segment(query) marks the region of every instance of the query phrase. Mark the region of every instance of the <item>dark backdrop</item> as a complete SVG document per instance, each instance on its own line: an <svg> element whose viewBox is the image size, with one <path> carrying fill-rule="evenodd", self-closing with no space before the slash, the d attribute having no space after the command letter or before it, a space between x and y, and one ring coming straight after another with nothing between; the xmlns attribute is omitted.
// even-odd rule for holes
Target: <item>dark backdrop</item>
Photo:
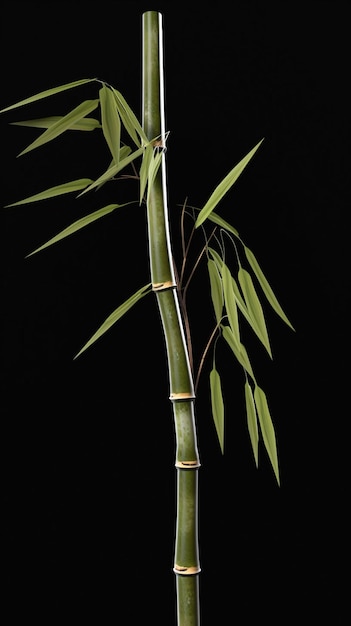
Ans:
<svg viewBox="0 0 351 626"><path fill-rule="evenodd" d="M343 623L347 612L348 499L347 304L349 297L347 201L349 118L347 88L349 47L347 3L315 2L302 5L271 3L216 4L213 8L177 3L35 3L3 2L1 26L2 86L0 108L55 85L95 76L115 85L139 114L141 103L141 13L149 9L164 12L169 196L174 246L179 244L178 204L185 200L199 207L230 168L262 138L266 140L220 209L221 215L233 224L256 254L297 332L292 332L267 310L274 359L270 361L256 343L251 346L251 357L259 379L268 396L278 438L282 483L278 489L264 451L260 452L260 469L254 466L245 423L242 375L226 352L222 363L227 411L225 456L220 454L210 413L206 366L198 395L197 418L202 466L200 473L200 532L203 625L266 620L281 625L289 617L302 623L326 618L334 625ZM77 621L171 624L174 614L173 550L175 499L174 436L162 337L155 301L146 298L77 361L72 358L109 312L148 280L145 215L136 209L105 218L68 240L27 260L24 256L76 218L102 205L102 198L93 195L1 210L2 338L2 433L4 502L3 571L11 625L26 616L46 624ZM63 113L86 97L96 97L96 88L88 86L1 117L2 206L74 177L95 177L107 167L107 152L95 137L65 137L17 160L16 155L35 137L35 131L8 125L11 120ZM199 273L189 300L198 357L211 325L200 287L207 288L205 274ZM116 182L116 200L127 198L134 188Z"/></svg>

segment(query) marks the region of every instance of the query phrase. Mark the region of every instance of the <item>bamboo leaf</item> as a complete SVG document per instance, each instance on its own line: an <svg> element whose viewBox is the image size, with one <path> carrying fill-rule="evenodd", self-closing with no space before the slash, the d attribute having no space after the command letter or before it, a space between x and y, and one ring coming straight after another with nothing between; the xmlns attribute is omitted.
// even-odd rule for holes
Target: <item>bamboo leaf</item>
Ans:
<svg viewBox="0 0 351 626"><path fill-rule="evenodd" d="M99 100L95 99L96 100L86 100L66 115L62 117L43 132L37 139L21 152L18 156L21 156L30 151L39 147L56 138L64 132L69 129L78 121L97 108Z"/></svg>
<svg viewBox="0 0 351 626"><path fill-rule="evenodd" d="M141 205L142 203L148 179L151 161L153 157L154 148L150 143L145 149L139 174L140 176L140 191L139 204Z"/></svg>
<svg viewBox="0 0 351 626"><path fill-rule="evenodd" d="M120 160L118 164L111 166L97 179L84 190L78 197L86 193L112 179L116 176L116 174L122 170L134 160L143 154L144 148L140 148L133 152L124 158Z"/></svg>
<svg viewBox="0 0 351 626"><path fill-rule="evenodd" d="M108 330L126 313L141 299L146 295L151 292L151 283L149 283L143 287L136 292L121 305L110 314L103 323L82 348L76 355L74 359L78 358L82 353L102 336Z"/></svg>
<svg viewBox="0 0 351 626"><path fill-rule="evenodd" d="M254 398L257 410L261 430L264 443L266 449L274 471L279 486L280 483L278 462L276 440L274 428L269 409L266 396L263 390L256 384L254 391Z"/></svg>
<svg viewBox="0 0 351 626"><path fill-rule="evenodd" d="M43 91L23 100L20 101L0 110L0 114L1 113L18 108L25 105L30 104L41 99L54 95L65 90L67 90L97 80L94 78L92 79L83 79L66 84Z"/></svg>
<svg viewBox="0 0 351 626"><path fill-rule="evenodd" d="M212 211L207 218L211 221L215 223L224 229L233 234L238 238L240 239L240 237L238 231L216 213Z"/></svg>
<svg viewBox="0 0 351 626"><path fill-rule="evenodd" d="M245 398L247 418L247 422L250 439L256 465L258 468L258 445L259 437L257 419L256 409L255 405L254 398L251 386L246 379L245 386Z"/></svg>
<svg viewBox="0 0 351 626"><path fill-rule="evenodd" d="M236 338L231 328L227 325L222 325L221 328L223 337L228 344L235 356L238 361L254 381L255 379L249 358L246 351L245 347L242 343L238 343Z"/></svg>
<svg viewBox="0 0 351 626"><path fill-rule="evenodd" d="M120 205L116 204L111 204L96 211L74 222L69 226L60 232L55 236L26 256L29 257L42 250L73 234L82 228L86 226L100 218L110 213L116 209L126 206L128 204L132 204L132 202L128 202Z"/></svg>
<svg viewBox="0 0 351 626"><path fill-rule="evenodd" d="M252 316L248 309L244 299L241 294L239 287L236 281L232 275L232 287L238 308L245 318L261 342L263 342L262 334L258 325L256 321ZM215 262L218 270L220 272L222 271L223 263L222 259L215 249L210 248L209 246L208 250Z"/></svg>
<svg viewBox="0 0 351 626"><path fill-rule="evenodd" d="M116 166L119 162L121 126L120 118L117 111L116 100L112 91L104 85L99 92L101 111L102 127L103 133L111 153L114 160Z"/></svg>
<svg viewBox="0 0 351 626"><path fill-rule="evenodd" d="M263 272L259 265L257 260L254 254L248 247L244 246L244 250L251 267L255 274L268 301L272 307L275 311L288 326L293 330L295 330L294 328L285 314Z"/></svg>
<svg viewBox="0 0 351 626"><path fill-rule="evenodd" d="M207 218L223 197L230 189L239 177L242 172L257 150L263 140L263 139L239 162L235 166L219 184L215 189L206 203L200 212L195 223L195 228L199 227Z"/></svg>
<svg viewBox="0 0 351 626"><path fill-rule="evenodd" d="M231 273L227 265L223 261L222 269L223 289L225 306L228 317L229 324L236 338L238 343L240 344L240 335L237 306L236 300L233 288L233 284L232 277Z"/></svg>
<svg viewBox="0 0 351 626"><path fill-rule="evenodd" d="M40 118L21 121L15 122L11 122L10 125L38 128L49 128L55 123L63 119L64 116L50 116L48 117ZM90 117L86 117L74 123L68 130L91 131L97 128L102 128L99 120Z"/></svg>
<svg viewBox="0 0 351 626"><path fill-rule="evenodd" d="M45 190L39 193L16 202L8 205L7 204L5 208L43 200L69 193L83 189L89 185L93 181L90 179L78 179Z"/></svg>
<svg viewBox="0 0 351 626"><path fill-rule="evenodd" d="M220 376L218 372L214 366L210 373L210 387L211 399L212 413L216 430L222 453L224 455L224 407Z"/></svg>
<svg viewBox="0 0 351 626"><path fill-rule="evenodd" d="M210 282L210 286L211 296L216 318L217 323L219 323L222 317L223 305L224 301L223 296L222 282L217 267L215 263L212 259L208 259L208 263L207 264Z"/></svg>
<svg viewBox="0 0 351 626"><path fill-rule="evenodd" d="M255 330L272 359L270 344L267 329L263 312L260 302L254 287L251 276L244 268L240 267L238 273L238 278L251 319L255 321L257 330Z"/></svg>
<svg viewBox="0 0 351 626"><path fill-rule="evenodd" d="M146 144L148 143L148 139L140 123L132 110L120 92L113 88L113 92L116 98L117 108L124 127L136 145L140 148L141 143Z"/></svg>
<svg viewBox="0 0 351 626"><path fill-rule="evenodd" d="M153 155L151 161L149 165L148 180L147 202L149 202L149 199L153 184L160 166L163 154L161 151L153 151Z"/></svg>

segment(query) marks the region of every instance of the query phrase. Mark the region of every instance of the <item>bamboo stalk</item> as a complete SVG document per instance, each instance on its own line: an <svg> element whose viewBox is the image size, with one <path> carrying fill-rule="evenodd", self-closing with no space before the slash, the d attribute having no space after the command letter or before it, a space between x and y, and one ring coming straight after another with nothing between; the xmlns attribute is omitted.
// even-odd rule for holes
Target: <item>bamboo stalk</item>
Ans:
<svg viewBox="0 0 351 626"><path fill-rule="evenodd" d="M143 101L142 105L143 127L148 139L159 138L156 149L162 149L162 162L148 195L147 212L151 280L158 304L166 345L170 390L170 398L172 402L176 436L177 500L177 511L174 572L176 577L178 626L200 626L199 597L199 575L200 571L198 543L198 469L200 465L198 452L194 410L194 388L182 319L179 305L173 266L168 217L165 154L165 124L163 66L163 34L162 15L156 11L148 11L143 14Z"/></svg>

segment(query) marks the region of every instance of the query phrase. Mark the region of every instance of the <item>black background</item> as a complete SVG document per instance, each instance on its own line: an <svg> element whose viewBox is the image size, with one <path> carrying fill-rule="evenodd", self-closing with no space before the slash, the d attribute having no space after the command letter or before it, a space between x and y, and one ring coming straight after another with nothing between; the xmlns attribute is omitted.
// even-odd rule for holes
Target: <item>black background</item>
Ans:
<svg viewBox="0 0 351 626"><path fill-rule="evenodd" d="M266 392L277 432L282 484L278 489L263 449L258 470L254 466L245 423L242 374L224 350L222 363L227 411L225 456L220 454L210 413L206 365L196 404L200 451L200 523L202 623L207 624L255 623L257 619L283 624L288 619L316 623L323 617L334 625L343 623L347 613L348 513L348 321L346 313L349 296L348 248L349 103L347 97L349 46L347 3L245 3L200 7L188 4L4 2L1 10L2 108L42 90L81 78L96 77L115 85L138 114L141 107L141 13L156 9L164 13L167 127L170 132L167 161L173 244L179 255L179 206L186 198L200 208L220 179L264 136L264 143L218 212L238 229L246 243L253 249L297 332L290 331L274 314L266 310L274 356L272 363L256 343L249 347L255 371ZM116 213L46 251L25 260L25 255L77 218L109 202L127 199L136 189L127 181L116 183L116 199L108 192L5 209L1 211L2 333L2 433L4 501L3 568L10 625L24 615L40 623L82 622L171 624L175 620L173 560L175 497L174 436L162 335L155 301L147 297L77 361L72 358L112 309L149 280L145 218L142 208ZM36 137L36 131L8 125L18 119L65 113L86 98L97 97L96 86L90 84L1 117L2 206L56 184L80 177L96 178L108 166L108 151L95 133L65 137L17 160L16 155ZM198 360L211 323L203 291L207 277L200 271L188 301Z"/></svg>

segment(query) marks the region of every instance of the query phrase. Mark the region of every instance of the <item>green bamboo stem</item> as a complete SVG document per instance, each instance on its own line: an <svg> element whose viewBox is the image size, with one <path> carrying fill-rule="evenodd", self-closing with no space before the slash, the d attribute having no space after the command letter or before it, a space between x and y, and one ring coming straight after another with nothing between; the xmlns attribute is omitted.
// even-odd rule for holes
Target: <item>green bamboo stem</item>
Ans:
<svg viewBox="0 0 351 626"><path fill-rule="evenodd" d="M174 571L176 575L178 626L200 626L199 599L199 576L200 570L198 548L198 477L199 459L194 412L194 389L182 318L179 305L173 266L168 217L165 154L163 147L161 166L149 192L147 211L151 281L157 299L166 345L170 390L170 398L172 402L176 436L177 510ZM149 11L143 14L143 101L142 105L143 127L149 140L160 136L161 146L165 145L165 128L163 62L163 40L162 15L155 11Z"/></svg>

